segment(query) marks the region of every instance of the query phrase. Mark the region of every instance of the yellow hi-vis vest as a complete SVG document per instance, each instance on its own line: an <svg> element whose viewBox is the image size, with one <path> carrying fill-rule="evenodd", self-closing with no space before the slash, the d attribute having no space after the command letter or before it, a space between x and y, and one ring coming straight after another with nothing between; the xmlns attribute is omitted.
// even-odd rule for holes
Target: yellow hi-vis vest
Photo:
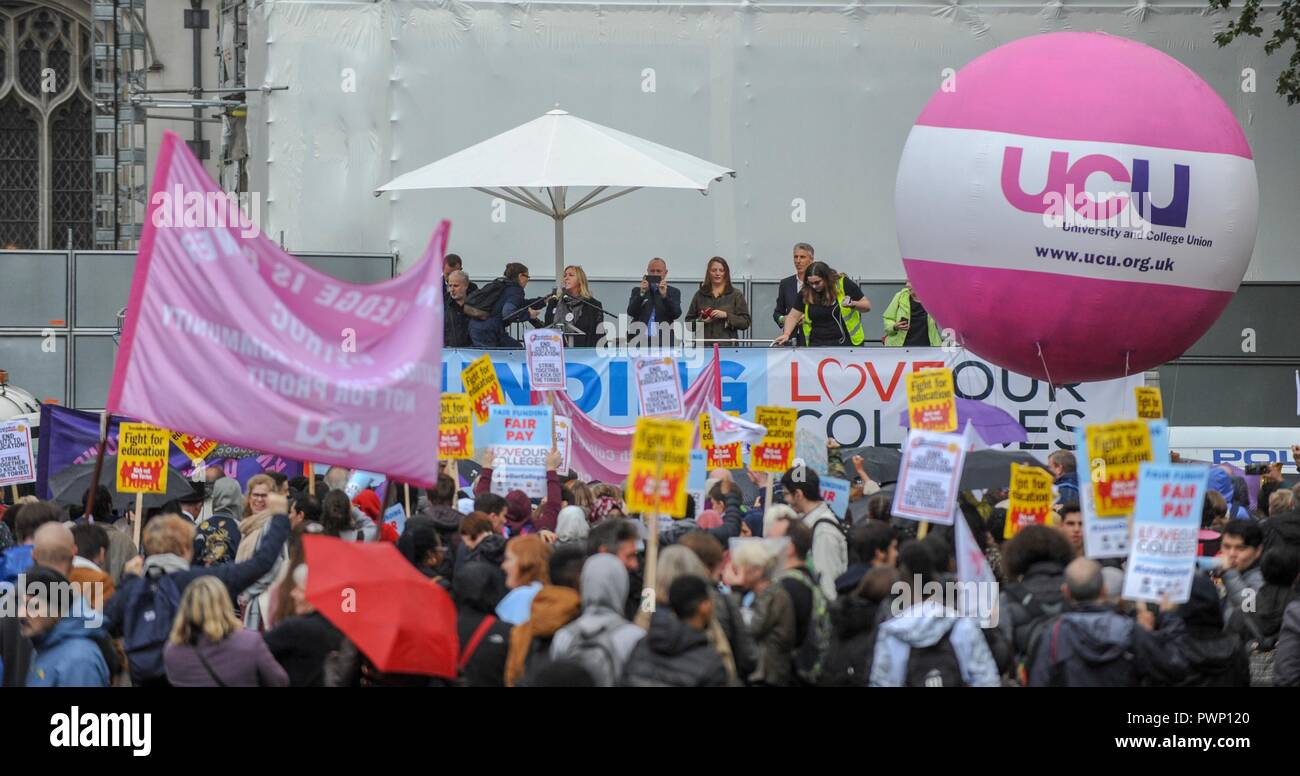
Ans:
<svg viewBox="0 0 1300 776"><path fill-rule="evenodd" d="M843 326L842 331L847 330L847 335L850 345L861 345L864 341L864 336L861 324L860 313L857 308L846 305L844 287L846 276L841 275L836 282L836 301L840 309ZM802 327L805 342L811 342L812 323L810 314L809 305L805 302L803 313Z"/></svg>

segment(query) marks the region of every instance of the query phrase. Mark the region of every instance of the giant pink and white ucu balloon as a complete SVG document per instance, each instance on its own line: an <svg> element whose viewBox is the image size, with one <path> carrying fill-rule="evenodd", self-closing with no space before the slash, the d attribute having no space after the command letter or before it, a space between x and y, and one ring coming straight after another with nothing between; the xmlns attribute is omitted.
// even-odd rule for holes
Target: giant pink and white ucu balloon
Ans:
<svg viewBox="0 0 1300 776"><path fill-rule="evenodd" d="M1258 191L1253 158L1240 125L1212 87L1178 61L1144 44L1100 33L1051 33L1008 43L972 61L931 98L911 131L901 158L896 189L898 235L905 269L919 299L941 327L954 331L956 342L999 366L1056 383L1102 380L1137 373L1177 358L1213 324L1241 283L1256 237Z"/></svg>

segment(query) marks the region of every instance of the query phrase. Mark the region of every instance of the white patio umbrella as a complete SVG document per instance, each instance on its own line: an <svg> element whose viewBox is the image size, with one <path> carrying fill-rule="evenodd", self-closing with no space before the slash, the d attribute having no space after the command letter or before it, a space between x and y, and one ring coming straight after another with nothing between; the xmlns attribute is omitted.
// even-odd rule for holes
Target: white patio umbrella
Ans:
<svg viewBox="0 0 1300 776"><path fill-rule="evenodd" d="M564 264L563 224L567 217L643 188L693 189L706 194L710 184L735 171L670 148L577 117L557 108L534 120L396 178L376 190L375 195L388 191L453 188L470 188L554 218L557 290L562 277ZM590 187L572 206L566 204L569 188Z"/></svg>

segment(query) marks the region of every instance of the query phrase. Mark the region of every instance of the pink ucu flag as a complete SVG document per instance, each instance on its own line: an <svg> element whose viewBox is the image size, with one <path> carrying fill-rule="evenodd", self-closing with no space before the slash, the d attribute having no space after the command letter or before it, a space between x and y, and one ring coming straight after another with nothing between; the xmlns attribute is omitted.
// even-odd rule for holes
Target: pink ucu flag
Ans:
<svg viewBox="0 0 1300 776"><path fill-rule="evenodd" d="M1063 207L1067 206L1090 220L1107 221L1116 217L1130 204L1130 196L1119 194L1097 202L1086 189L1088 178L1097 173L1105 175L1119 187L1126 184L1137 212L1153 225L1183 228L1187 226L1190 185L1190 166L1185 164L1173 164L1173 193L1169 204L1158 206L1150 202L1150 165L1148 160L1135 158L1132 163L1132 174L1121 161L1110 155L1095 153L1083 156L1070 163L1070 153L1063 151L1051 151L1046 182L1043 189L1036 194L1028 194L1021 186L1021 170L1024 148L1016 146L1008 146L1004 149L1001 176L1001 188L1008 202L1017 209L1032 213L1048 213L1055 209L1054 215L1063 215Z"/></svg>
<svg viewBox="0 0 1300 776"><path fill-rule="evenodd" d="M162 143L107 409L159 425L286 457L366 469L419 486L436 485L442 327L442 260L450 226L445 220L437 227L420 262L401 276L374 285L356 285L331 278L288 255L258 231L246 237L248 227L177 135L167 132Z"/></svg>

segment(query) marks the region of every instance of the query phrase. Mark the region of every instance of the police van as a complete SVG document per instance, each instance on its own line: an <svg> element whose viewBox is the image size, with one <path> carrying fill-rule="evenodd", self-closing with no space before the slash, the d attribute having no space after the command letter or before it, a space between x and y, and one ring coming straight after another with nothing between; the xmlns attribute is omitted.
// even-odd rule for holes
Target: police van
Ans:
<svg viewBox="0 0 1300 776"><path fill-rule="evenodd" d="M1228 463L1243 469L1252 464L1282 463L1284 473L1296 474L1291 445L1300 444L1300 427L1249 427L1183 426L1169 428L1170 451L1179 453L1182 459L1208 462L1213 464Z"/></svg>

